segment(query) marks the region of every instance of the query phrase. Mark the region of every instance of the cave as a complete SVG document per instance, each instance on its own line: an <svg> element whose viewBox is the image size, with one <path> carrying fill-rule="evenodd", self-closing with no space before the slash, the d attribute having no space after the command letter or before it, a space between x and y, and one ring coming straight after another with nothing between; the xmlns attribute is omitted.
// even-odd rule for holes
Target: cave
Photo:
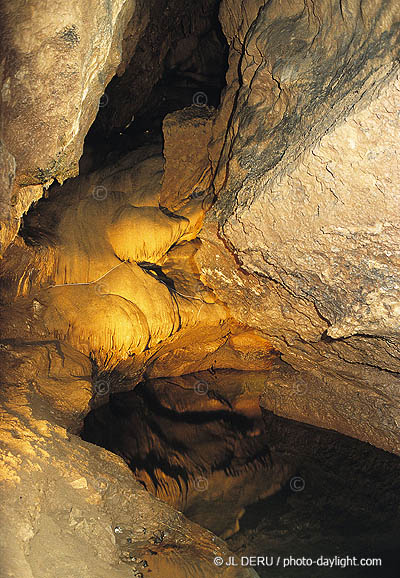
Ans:
<svg viewBox="0 0 400 578"><path fill-rule="evenodd" d="M101 0L59 0L53 5L37 1L1 3L0 248L0 382L1 578L100 578L305 577L397 578L400 565L400 252L399 248L400 10L397 0Z"/></svg>

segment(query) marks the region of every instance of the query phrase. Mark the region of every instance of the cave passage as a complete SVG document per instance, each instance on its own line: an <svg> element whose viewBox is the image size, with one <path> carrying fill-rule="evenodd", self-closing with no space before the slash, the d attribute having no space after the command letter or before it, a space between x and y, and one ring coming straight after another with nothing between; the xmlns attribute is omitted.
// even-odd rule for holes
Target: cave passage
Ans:
<svg viewBox="0 0 400 578"><path fill-rule="evenodd" d="M200 111L206 107L218 108L225 83L225 76L228 66L228 45L218 18L220 0L177 0L173 2L162 0L150 8L158 13L165 11L165 19L160 23L156 19L149 24L137 48L136 54L121 77L116 75L109 84L100 102L99 112L86 137L84 153L80 163L80 174L95 169L102 165L115 162L124 155L139 147L162 143L162 122L167 114L194 105Z"/></svg>
<svg viewBox="0 0 400 578"><path fill-rule="evenodd" d="M396 162L400 129L399 14L394 0L364 2L282 2L278 0L125 0L101 2L75 1L43 14L28 2L9 2L4 13L0 209L6 212L0 223L0 440L6 449L0 456L0 481L7 481L1 506L1 549L8 553L6 576L21 578L120 578L151 576L155 578L398 578L400 525L399 362L398 203ZM237 571L229 567L252 557L266 561Z"/></svg>
<svg viewBox="0 0 400 578"><path fill-rule="evenodd" d="M132 391L111 395L108 403L91 411L85 421L82 438L122 456L136 476L151 493L182 511L191 519L227 539L231 550L238 556L306 557L317 559L322 555L343 560L346 556L381 558L383 567L374 568L340 567L313 569L312 576L397 577L397 552L400 523L398 513L398 495L400 488L400 461L398 457L343 435L278 417L259 408L257 395L246 387L246 372L218 370L213 374L202 372L177 378L162 378L144 381ZM257 567L260 576L282 576L282 569ZM296 567L296 576L310 577L310 568Z"/></svg>

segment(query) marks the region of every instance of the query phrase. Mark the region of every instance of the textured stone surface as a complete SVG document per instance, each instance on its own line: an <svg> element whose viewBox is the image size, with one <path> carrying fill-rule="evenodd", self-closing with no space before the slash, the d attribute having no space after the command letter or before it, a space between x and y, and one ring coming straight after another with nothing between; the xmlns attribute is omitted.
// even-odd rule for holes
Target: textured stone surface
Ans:
<svg viewBox="0 0 400 578"><path fill-rule="evenodd" d="M7 150L0 140L0 214L1 218L0 229L0 253L1 255L4 249L3 249L10 241L14 237L18 230L19 221L13 221L12 217L13 209L11 201L13 186L15 175L15 159Z"/></svg>
<svg viewBox="0 0 400 578"><path fill-rule="evenodd" d="M395 67L398 55L399 7L395 1L382 3L378 0L366 4L351 0L344 5L332 0L325 0L317 4L273 1L268 3L248 1L240 4L232 0L224 0L221 5L220 16L223 30L230 44L230 64L227 76L228 86L221 108L223 135L228 124L221 159L218 150L213 150L213 159L217 172L216 185L225 184L219 207L224 215L229 215L238 204L249 202L263 190L264 186L283 171L307 148L316 141L339 120L344 118L372 87L387 77ZM221 139L221 124L217 118L216 140Z"/></svg>
<svg viewBox="0 0 400 578"><path fill-rule="evenodd" d="M211 168L209 160L207 147L211 137L212 122L214 117L214 110L208 107L201 107L193 106L166 116L163 122L163 131L164 141L163 154L166 160L160 196L160 204L170 207L179 206L190 194L195 198L202 198L206 203L207 193L210 198Z"/></svg>
<svg viewBox="0 0 400 578"><path fill-rule="evenodd" d="M200 244L195 238L202 224L205 212L203 195L199 197L187 193L185 178L176 178L178 199L172 198L169 205L180 206L176 213L166 209L160 201L164 160L157 148L150 147L130 154L118 164L72 180L52 192L51 197L41 202L25 220L22 233L8 249L0 266L2 298L10 304L4 311L4 321L15 319L15 329L5 329L3 336L30 342L38 336L43 340L50 336L67 342L108 372L117 367L132 376L139 377L147 366L151 377L181 374L214 366L242 369L267 369L270 364L272 346L265 337L248 331L244 323L239 324L231 318L228 310L202 283L193 257ZM27 305L25 313L29 316L34 310L35 316L28 332L22 315L16 313L22 303ZM173 163L180 156L175 149L172 158Z"/></svg>
<svg viewBox="0 0 400 578"><path fill-rule="evenodd" d="M2 120L1 135L4 145L16 161L16 176L11 213L1 214L2 227L10 227L10 234L1 238L8 243L16 231L15 223L32 202L41 196L43 185L47 185L55 179L61 181L76 174L85 136L98 111L101 97L107 84L114 74L124 55L122 43L125 29L130 20L130 51L134 49L133 38L137 42L146 23L146 10L143 1L121 0L114 2L89 2L57 0L50 10L44 10L40 1L27 4L22 2L1 3L3 59L1 73L2 88L1 99ZM0 199L6 193L2 189ZM37 184L40 188L30 188Z"/></svg>
<svg viewBox="0 0 400 578"><path fill-rule="evenodd" d="M272 385L263 398L267 407L274 407L280 414L341 431L399 453L399 338L400 294L399 239L399 87L397 57L398 52L399 8L397 2L341 5L327 1L317 5L274 2L259 6L247 2L248 9L226 0L221 7L222 26L231 46L229 86L214 125L214 137L210 147L215 173L214 182L219 198L202 233L203 247L197 255L203 279L229 307L234 316L263 331L293 369L301 374L308 390L301 403L283 393L294 388L292 378L285 389ZM219 135L228 117L229 123L224 140Z"/></svg>
<svg viewBox="0 0 400 578"><path fill-rule="evenodd" d="M218 576L212 558L226 547L141 490L121 460L74 437L92 397L95 404L103 403L106 393L132 388L146 369L152 378L220 367L269 369L272 343L283 359L270 372L261 404L280 415L337 430L399 454L400 397L399 392L399 263L398 174L399 94L398 63L399 6L395 0L367 2L324 0L319 3L283 1L222 0L220 21L230 46L227 88L216 116L205 108L199 123L186 111L166 119L166 174L160 149L148 157L140 151L120 164L69 182L34 209L1 264L1 290L8 307L2 308L2 416L3 540L7 553L6 577L70 576L71 563L81 576L129 576L124 539L132 536L135 557L148 558L156 551L149 568L155 576ZM4 52L2 102L1 240L4 250L18 229L20 216L50 183L75 174L85 135L96 113L103 90L122 60L121 73L148 21L145 2L64 3L59 0L45 16L35 3L2 3ZM202 231L202 247L196 240L206 208L199 193L212 189L219 197ZM155 49L142 62L156 65L147 86L160 77L165 45L160 58ZM173 58L191 53L190 46L180 46ZM120 118L130 122L131 106L124 106ZM171 141L184 137L186 148ZM112 531L121 525L121 538ZM234 567L224 574L235 576Z"/></svg>
<svg viewBox="0 0 400 578"><path fill-rule="evenodd" d="M130 577L134 571L143 575L188 577L219 576L233 577L246 576L256 578L257 574L251 569L218 568L213 562L215 556L228 557L230 553L225 544L214 535L188 520L180 513L150 495L135 479L122 459L94 445L86 443L65 429L71 422L71 408L69 404L74 393L78 396L82 417L87 410L87 393L91 394L90 381L86 375L88 360L63 346L58 350L50 344L38 344L27 352L3 343L0 351L1 381L0 411L1 415L0 437L1 551L1 577L8 578L67 578L72 574L83 578ZM83 391L82 380L88 383L88 392ZM64 406L60 406L60 392L64 398Z"/></svg>
<svg viewBox="0 0 400 578"><path fill-rule="evenodd" d="M400 326L400 269L399 196L400 167L398 163L400 119L398 112L400 105L400 83L397 74L383 87L379 96L363 109L353 113L327 134L298 160L295 167L258 194L250 208L239 209L234 219L223 227L228 239L234 239L236 250L246 268L276 280L296 295L304 296L313 302L318 312L329 324L327 335L336 339L357 334L388 335L397 334Z"/></svg>

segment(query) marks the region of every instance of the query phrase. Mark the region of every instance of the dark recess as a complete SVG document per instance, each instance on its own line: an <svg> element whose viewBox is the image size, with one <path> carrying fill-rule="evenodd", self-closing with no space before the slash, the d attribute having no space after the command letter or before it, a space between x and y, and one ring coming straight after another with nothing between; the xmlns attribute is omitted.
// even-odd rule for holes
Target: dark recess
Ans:
<svg viewBox="0 0 400 578"><path fill-rule="evenodd" d="M81 172L87 172L105 164L110 164L128 152L142 145L162 142L161 129L163 117L174 111L190 106L195 102L215 107L219 105L221 92L225 85L225 75L227 68L228 47L218 19L219 0L157 0L150 3L150 22L133 55L123 75L114 77L109 84L101 100L98 115L86 138L84 154L81 160Z"/></svg>

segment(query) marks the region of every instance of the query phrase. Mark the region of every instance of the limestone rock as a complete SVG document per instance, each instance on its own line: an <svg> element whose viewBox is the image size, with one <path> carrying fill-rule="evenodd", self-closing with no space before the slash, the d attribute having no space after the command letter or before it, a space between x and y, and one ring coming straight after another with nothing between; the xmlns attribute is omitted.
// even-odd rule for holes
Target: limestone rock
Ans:
<svg viewBox="0 0 400 578"><path fill-rule="evenodd" d="M20 304L24 303L25 314L32 317L29 341L37 334L44 338L49 334L68 343L108 372L116 368L132 378L129 387L137 383L146 368L152 377L178 374L213 367L231 367L239 369L266 369L270 364L272 346L264 336L253 336L253 344L244 351L231 340L231 336L240 341L240 334L247 331L246 324L231 320L228 310L200 280L198 269L193 257L199 246L195 238L202 224L205 213L202 198L189 196L178 201L179 208L175 213L160 204L164 160L155 146L129 154L120 163L72 180L57 189L25 219L22 233L8 249L0 266L2 293L10 308L5 318L12 319L19 310L15 331L10 334L15 337L24 325Z"/></svg>
<svg viewBox="0 0 400 578"><path fill-rule="evenodd" d="M160 197L160 203L171 208L179 206L180 202L191 195L199 198L208 195L211 184L211 169L207 152L207 146L210 140L214 111L208 107L194 106L169 115L163 121L164 146L163 153L166 159L165 169Z"/></svg>
<svg viewBox="0 0 400 578"><path fill-rule="evenodd" d="M1 219L3 227L10 227L3 250L15 233L19 218L40 195L43 187L29 189L31 185L49 184L55 179L62 181L77 174L85 136L98 111L101 97L107 84L115 72L123 57L123 41L125 29L130 20L131 45L133 37L137 42L146 23L145 3L141 1L124 0L108 3L57 0L50 10L44 11L40 0L28 5L21 3L2 3L1 12L3 30L2 41L2 50L4 57L1 76L2 88L2 138L4 145L16 162L16 186L13 193L18 210L12 211L12 224L7 223L7 212Z"/></svg>
<svg viewBox="0 0 400 578"><path fill-rule="evenodd" d="M210 147L218 199L202 232L203 246L196 256L203 280L230 309L234 317L262 331L307 385L307 396L302 404L278 392L272 382L263 401L282 415L336 429L392 451L399 452L399 305L400 301L398 160L399 134L398 3L371 2L362 7L355 1L342 6L328 0L312 7L289 2L247 3L245 10L234 1L226 0L221 5L221 21L230 46L229 86L215 121L213 137ZM221 132L229 117L228 129ZM290 377L289 389L295 387Z"/></svg>
<svg viewBox="0 0 400 578"><path fill-rule="evenodd" d="M42 355L30 356L31 371L34 364L39 373L36 386L29 382L28 359L15 365L15 357L21 358L20 351L2 347L0 354L1 368L6 370L1 377L0 411L2 418L0 427L1 571L3 577L34 578L63 578L71 575L71 568L83 578L96 576L125 577L132 576L132 570L143 571L144 566L156 576L174 576L186 578L188 570L195 576L257 577L255 571L214 566L214 556L226 557L231 554L223 541L188 520L181 514L152 496L137 482L122 459L101 448L85 442L65 429L68 414L59 413L59 422L55 424L52 403L40 392L47 362ZM78 368L69 356L64 358L64 370L74 387L82 387L71 374Z"/></svg>

